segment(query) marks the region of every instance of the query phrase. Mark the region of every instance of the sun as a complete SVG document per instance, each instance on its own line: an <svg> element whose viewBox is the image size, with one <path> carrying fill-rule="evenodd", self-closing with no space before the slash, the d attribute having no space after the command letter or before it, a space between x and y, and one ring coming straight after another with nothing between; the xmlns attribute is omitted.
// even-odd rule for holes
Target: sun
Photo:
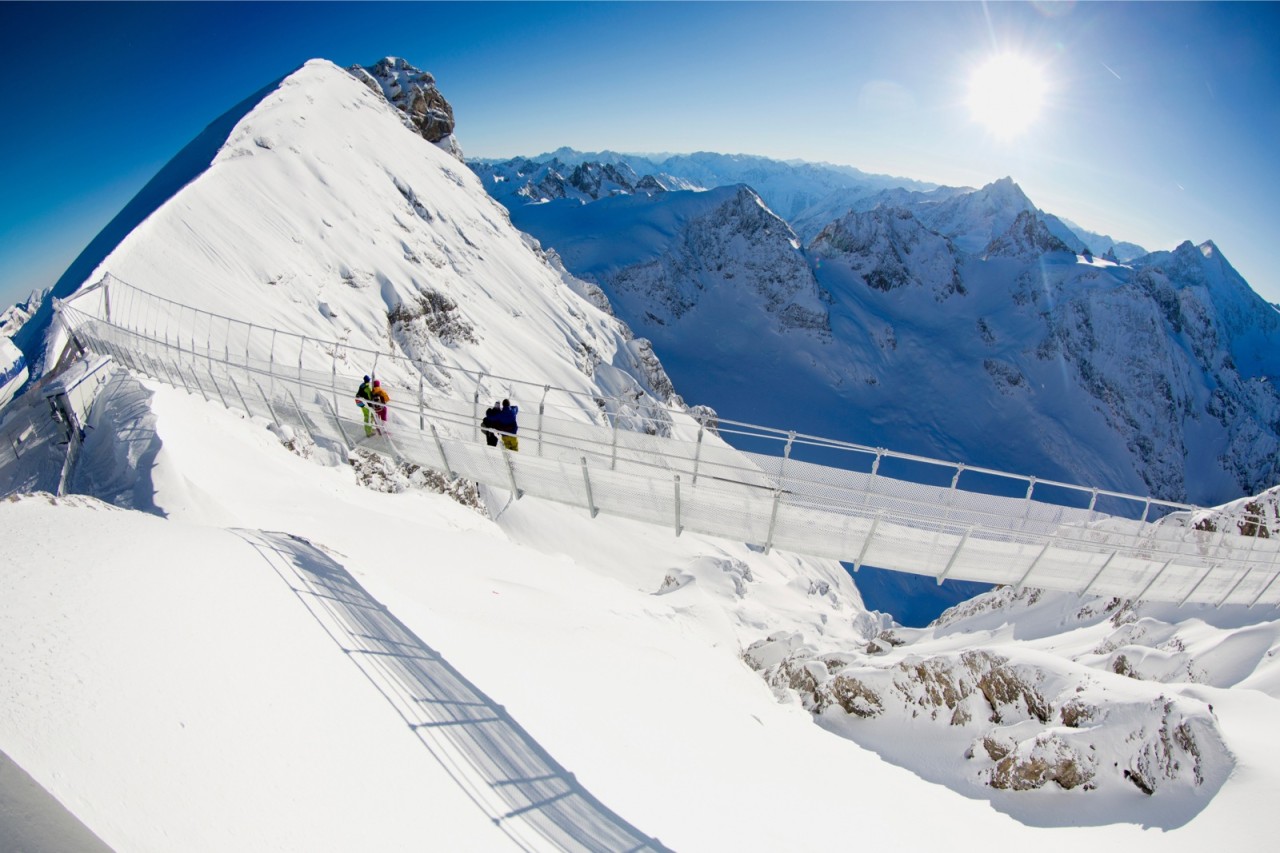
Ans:
<svg viewBox="0 0 1280 853"><path fill-rule="evenodd" d="M993 56L975 69L970 78L967 102L973 120L983 125L994 135L1004 140L1021 135L1036 121L1043 107L1047 88L1042 71L1036 63L1018 54L1006 53Z"/></svg>

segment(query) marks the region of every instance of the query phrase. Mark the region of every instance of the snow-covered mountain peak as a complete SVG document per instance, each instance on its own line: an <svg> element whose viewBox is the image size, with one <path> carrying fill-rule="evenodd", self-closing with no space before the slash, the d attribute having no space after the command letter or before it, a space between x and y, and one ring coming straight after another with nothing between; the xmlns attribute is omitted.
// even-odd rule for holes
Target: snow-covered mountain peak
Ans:
<svg viewBox="0 0 1280 853"><path fill-rule="evenodd" d="M987 257L1006 257L1031 260L1051 252L1072 252L1071 248L1059 238L1052 234L1043 220L1039 218L1033 210L1022 210L1004 233L994 238L982 253Z"/></svg>
<svg viewBox="0 0 1280 853"><path fill-rule="evenodd" d="M351 66L347 71L372 90L379 93L405 115L408 123L428 141L438 145L461 159L461 152L452 136L455 126L452 107L439 91L433 75L418 69L402 58L387 57L369 67Z"/></svg>
<svg viewBox="0 0 1280 853"><path fill-rule="evenodd" d="M718 329L748 325L775 333L801 329L815 330L821 337L829 331L825 302L789 225L776 215L751 187L741 184L702 192L676 191L655 195L619 195L583 205L570 200L512 208L515 225L537 234L544 244L556 250L575 274L599 284L626 315L639 321L665 352L701 337L693 330L707 328L707 335L722 336Z"/></svg>
<svg viewBox="0 0 1280 853"><path fill-rule="evenodd" d="M952 246L946 238L925 226L908 209L880 207L867 212L852 212L828 226L809 246L808 252L817 262L846 264L869 288L886 292L909 286L923 287L931 291L939 301L964 290Z"/></svg>

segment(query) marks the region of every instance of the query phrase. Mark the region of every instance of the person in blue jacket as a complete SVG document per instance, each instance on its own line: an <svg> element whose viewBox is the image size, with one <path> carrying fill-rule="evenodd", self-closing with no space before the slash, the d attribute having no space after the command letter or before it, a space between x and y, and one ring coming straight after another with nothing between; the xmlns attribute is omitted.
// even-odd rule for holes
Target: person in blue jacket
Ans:
<svg viewBox="0 0 1280 853"><path fill-rule="evenodd" d="M507 450L518 451L518 440L516 435L518 428L517 420L518 406L513 406L508 399L503 399L501 408L492 420L496 429L500 432L503 445Z"/></svg>

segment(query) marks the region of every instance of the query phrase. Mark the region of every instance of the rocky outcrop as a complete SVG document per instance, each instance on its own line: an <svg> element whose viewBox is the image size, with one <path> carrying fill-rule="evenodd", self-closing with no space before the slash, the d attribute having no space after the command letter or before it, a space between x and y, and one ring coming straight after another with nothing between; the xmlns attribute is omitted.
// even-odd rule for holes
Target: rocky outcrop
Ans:
<svg viewBox="0 0 1280 853"><path fill-rule="evenodd" d="M437 88L433 75L416 68L403 59L388 56L370 67L352 66L347 71L372 90L383 97L404 114L407 124L428 141L438 145L460 157L461 153L453 139L455 123L452 107Z"/></svg>
<svg viewBox="0 0 1280 853"><path fill-rule="evenodd" d="M1048 668L984 649L924 656L905 655L895 662L880 664L857 652L820 652L793 633L782 632L748 646L743 659L782 695L795 695L814 715L840 715L851 721L872 719L939 726L957 732L952 741L977 768L976 777L987 787L1026 792L1047 787L1088 790L1133 786L1149 795L1166 786L1199 787L1211 776L1222 777L1232 762L1209 705L1196 700L1154 691L1148 699L1100 683L1088 670L1064 662L1061 668Z"/></svg>
<svg viewBox="0 0 1280 853"><path fill-rule="evenodd" d="M1006 257L1029 261L1051 252L1072 252L1071 248L1059 238L1053 235L1043 221L1033 212L1024 210L1019 213L1006 232L996 237L988 244L983 253L986 258Z"/></svg>

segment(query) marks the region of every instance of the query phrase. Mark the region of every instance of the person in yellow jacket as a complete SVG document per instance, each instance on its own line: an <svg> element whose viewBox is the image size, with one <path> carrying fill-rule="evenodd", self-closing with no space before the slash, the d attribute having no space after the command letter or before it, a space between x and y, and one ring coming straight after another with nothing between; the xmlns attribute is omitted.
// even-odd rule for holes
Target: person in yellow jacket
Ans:
<svg viewBox="0 0 1280 853"><path fill-rule="evenodd" d="M381 385L380 380L375 379L372 384L371 399L369 404L372 408L381 422L386 423L387 419L387 404L389 404L390 398L387 392ZM382 429L379 427L377 432L381 433Z"/></svg>

